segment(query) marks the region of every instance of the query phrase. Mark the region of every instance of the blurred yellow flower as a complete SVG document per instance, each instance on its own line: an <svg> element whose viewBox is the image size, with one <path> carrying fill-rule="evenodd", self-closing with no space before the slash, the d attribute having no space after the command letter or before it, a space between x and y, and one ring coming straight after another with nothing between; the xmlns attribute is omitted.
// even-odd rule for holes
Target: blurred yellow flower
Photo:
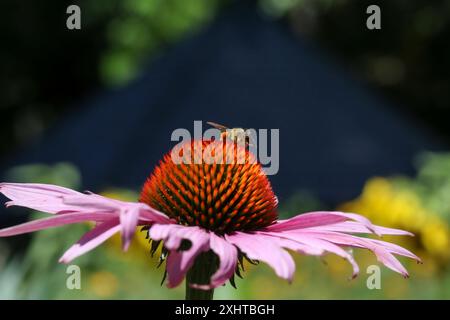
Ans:
<svg viewBox="0 0 450 320"><path fill-rule="evenodd" d="M450 258L450 233L448 224L443 220L434 212L425 207L419 196L412 190L396 186L387 179L379 177L370 179L366 184L361 196L354 200L344 204L338 209L365 215L375 223L391 227L405 229L414 233L416 237L408 240L412 245L417 246L424 249L431 258L444 262Z"/></svg>
<svg viewBox="0 0 450 320"><path fill-rule="evenodd" d="M93 292L96 295L101 298L108 298L116 295L118 288L118 281L115 275L110 272L104 271L99 271L101 272L96 272L90 275L88 282L89 286L89 290Z"/></svg>

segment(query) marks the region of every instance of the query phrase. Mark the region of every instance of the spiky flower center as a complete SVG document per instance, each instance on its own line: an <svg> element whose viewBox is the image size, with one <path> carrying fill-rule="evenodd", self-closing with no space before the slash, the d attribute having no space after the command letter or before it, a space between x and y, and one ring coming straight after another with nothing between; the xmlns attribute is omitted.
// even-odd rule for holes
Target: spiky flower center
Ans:
<svg viewBox="0 0 450 320"><path fill-rule="evenodd" d="M270 183L254 155L243 146L235 143L230 144L223 141L215 141L195 140L185 144L165 156L145 183L141 193L141 201L177 220L181 224L202 227L220 234L243 230L248 231L263 228L273 223L277 218L277 200L272 190ZM181 163L173 158L174 153L183 159Z"/></svg>

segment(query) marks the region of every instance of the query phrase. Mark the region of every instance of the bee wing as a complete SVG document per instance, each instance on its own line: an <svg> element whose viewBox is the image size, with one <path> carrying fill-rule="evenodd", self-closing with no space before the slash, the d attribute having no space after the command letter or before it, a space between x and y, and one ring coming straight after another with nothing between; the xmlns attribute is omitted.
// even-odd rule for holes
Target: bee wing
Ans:
<svg viewBox="0 0 450 320"><path fill-rule="evenodd" d="M225 126L217 123L208 121L207 124L208 124L213 127L222 131L227 129L229 128Z"/></svg>

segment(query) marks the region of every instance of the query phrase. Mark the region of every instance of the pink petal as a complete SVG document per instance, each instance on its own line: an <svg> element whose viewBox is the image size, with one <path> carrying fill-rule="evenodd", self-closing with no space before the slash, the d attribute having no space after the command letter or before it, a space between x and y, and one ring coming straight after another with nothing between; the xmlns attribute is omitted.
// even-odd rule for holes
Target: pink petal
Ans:
<svg viewBox="0 0 450 320"><path fill-rule="evenodd" d="M104 242L118 232L119 232L121 227L119 223L119 219L114 218L100 224L85 234L78 242L68 249L60 259L59 262L68 263L85 253L95 248Z"/></svg>
<svg viewBox="0 0 450 320"><path fill-rule="evenodd" d="M176 250L180 247L185 231L184 227L188 230L188 228L199 228L197 227L185 227L180 225L172 224L166 224L168 225L160 224L155 224L150 228L149 233L149 237L154 240L161 240L165 241L164 246L169 250Z"/></svg>
<svg viewBox="0 0 450 320"><path fill-rule="evenodd" d="M389 268L401 274L405 277L409 277L406 270L402 265L392 254L393 253L413 258L419 261L421 260L412 253L405 249L399 250L399 247L391 244L385 245L389 243L371 239L362 238L346 234L334 232L321 232L302 230L302 233L307 233L312 236L332 242L336 244L369 249L374 253L379 261Z"/></svg>
<svg viewBox="0 0 450 320"><path fill-rule="evenodd" d="M27 207L36 210L51 213L56 213L64 211L75 211L79 208L70 206L63 203L63 196L69 196L82 195L79 192L69 189L53 185L44 184L22 183L0 183L0 193L2 193L12 201L7 202L7 206L11 206L13 205Z"/></svg>
<svg viewBox="0 0 450 320"><path fill-rule="evenodd" d="M161 212L143 203L139 203L135 205L137 205L140 207L139 214L140 219L153 222L155 223L166 224L174 224L177 222L173 219L170 219L168 216Z"/></svg>
<svg viewBox="0 0 450 320"><path fill-rule="evenodd" d="M122 240L124 251L128 248L137 226L140 223L150 224L155 223L174 223L167 216L143 203L130 202L126 202L108 198L92 193L85 194L69 189L57 186L45 184L28 184L2 183L0 186L0 192L9 197L12 201L8 202L8 205L18 205L41 211L52 213L67 214L72 211L77 214L89 212L101 215L103 220L106 215L120 218L122 233ZM12 234L18 230L30 230L21 232L30 232L44 228L38 226L45 226L45 222L39 223L38 222L22 226L18 229L7 229L4 234ZM68 223L69 219L75 216L70 216L65 218L53 220L49 219L58 225ZM80 215L73 219L83 219Z"/></svg>
<svg viewBox="0 0 450 320"><path fill-rule="evenodd" d="M273 232L255 232L259 235L263 237L269 237L269 240L276 242L278 246L306 255L319 256L323 255L325 253L323 249L319 247L309 245L301 243L297 241L283 237L279 237Z"/></svg>
<svg viewBox="0 0 450 320"><path fill-rule="evenodd" d="M201 285L193 284L192 287L201 289L206 290L212 289L222 285L233 276L236 270L237 262L237 255L238 253L236 247L230 244L223 238L218 236L213 233L210 233L210 247L213 252L218 256L220 261L218 270L212 275L209 285Z"/></svg>
<svg viewBox="0 0 450 320"><path fill-rule="evenodd" d="M166 215L154 209L143 203L135 202L126 202L101 196L93 193L84 194L70 189L54 185L46 184L22 183L0 183L0 193L2 193L11 200L7 204L8 206L15 205L49 213L55 213L72 212L76 211L85 212L106 211L119 213L132 207L138 207L140 212L140 218L159 223L172 223Z"/></svg>
<svg viewBox="0 0 450 320"><path fill-rule="evenodd" d="M279 246L288 249L302 254L316 256L320 256L324 254L324 250L319 247L316 247L295 241L290 239L279 237L275 238L277 239Z"/></svg>
<svg viewBox="0 0 450 320"><path fill-rule="evenodd" d="M113 211L122 206L128 203L126 202L120 201L113 199L107 198L100 195L91 193L87 194L80 193L79 195L71 195L63 197L63 203L66 205L75 207L79 210L84 210L87 208L98 211Z"/></svg>
<svg viewBox="0 0 450 320"><path fill-rule="evenodd" d="M400 255L411 258L421 263L421 259L417 256L408 250L398 245L384 241L380 240L372 239L365 239L368 241L382 246L391 252L395 254Z"/></svg>
<svg viewBox="0 0 450 320"><path fill-rule="evenodd" d="M254 234L239 232L235 232L234 234L225 236L225 239L236 246L251 259L263 261L268 264L274 269L276 274L280 277L291 281L295 271L295 264L291 256L283 249L279 246L276 240L270 240L265 237L258 234Z"/></svg>
<svg viewBox="0 0 450 320"><path fill-rule="evenodd" d="M64 203L91 210L96 210L99 212L110 212L115 214L119 217L122 228L121 233L123 250L127 250L134 235L137 226L140 222L148 222L144 224L159 223L168 224L173 222L167 216L143 203L127 202L117 200L104 197L102 195L92 194L64 197Z"/></svg>
<svg viewBox="0 0 450 320"><path fill-rule="evenodd" d="M354 258L351 254L335 244L317 237L312 236L309 234L304 234L300 232L295 233L293 232L261 232L268 236L276 237L282 240L287 239L298 243L302 245L308 246L311 248L310 251L314 248L322 252L326 251L337 255L342 257L348 261L352 265L353 271L352 278L355 278L359 273L359 267ZM290 245L289 249L295 249L295 245Z"/></svg>
<svg viewBox="0 0 450 320"><path fill-rule="evenodd" d="M319 231L305 229L300 232L306 234L311 234L317 237L325 238L338 244L356 247L365 248L372 247L374 246L383 248L395 254L396 254L411 258L420 262L420 258L408 250L395 244L380 240L367 238L363 238L348 234L335 232Z"/></svg>
<svg viewBox="0 0 450 320"><path fill-rule="evenodd" d="M347 221L343 222L326 225L307 228L311 230L322 231L329 231L349 233L372 233L372 231L364 225L357 222L351 221ZM413 236L413 234L407 231L373 225L372 228L377 231L377 234L382 235L404 235Z"/></svg>
<svg viewBox="0 0 450 320"><path fill-rule="evenodd" d="M168 257L167 258L166 265L166 269L168 276L167 287L169 288L173 288L179 285L183 280L187 272L188 271L181 268L182 254L177 252L178 251L171 251ZM193 263L194 262L192 262L191 267Z"/></svg>
<svg viewBox="0 0 450 320"><path fill-rule="evenodd" d="M267 230L275 232L280 231L284 231L314 227L327 225L341 222L349 220L353 220L358 222L365 226L372 231L377 234L376 230L374 230L372 223L366 218L360 215L352 213L346 213L334 211L320 211L316 212L312 212L301 214L289 219L280 221L276 224L267 227Z"/></svg>
<svg viewBox="0 0 450 320"><path fill-rule="evenodd" d="M127 250L135 233L136 228L138 224L139 216L139 208L135 207L130 207L129 209L124 211L120 213L120 223L122 228L121 232L122 244L123 250Z"/></svg>
<svg viewBox="0 0 450 320"><path fill-rule="evenodd" d="M109 198L93 193L81 194L73 196L65 196L63 199L63 203L67 205L74 206L80 210L84 210L88 209L92 211L105 211L116 212L117 214L125 212L138 210L140 219L147 220L158 223L174 223L166 215L152 208L146 204L138 202L127 202Z"/></svg>
<svg viewBox="0 0 450 320"><path fill-rule="evenodd" d="M80 193L71 189L59 186L49 184L29 183L8 183L0 183L0 189L2 193L6 192L13 198L19 199L36 197L48 196L48 197L64 195L76 195Z"/></svg>
<svg viewBox="0 0 450 320"><path fill-rule="evenodd" d="M40 219L18 225L0 230L0 237L4 237L27 233L49 228L53 227L82 222L91 221L103 221L111 218L115 216L108 213L68 213L66 214L53 216L48 218Z"/></svg>
<svg viewBox="0 0 450 320"><path fill-rule="evenodd" d="M150 228L149 235L151 239L164 241L164 245L170 252L167 261L168 282L167 286L170 288L176 287L181 283L187 272L192 266L197 256L201 253L209 250L210 233L198 227L189 227L180 225L170 224L163 225L159 224L155 224ZM178 250L181 244L182 240L189 240L191 244L190 249L182 251Z"/></svg>

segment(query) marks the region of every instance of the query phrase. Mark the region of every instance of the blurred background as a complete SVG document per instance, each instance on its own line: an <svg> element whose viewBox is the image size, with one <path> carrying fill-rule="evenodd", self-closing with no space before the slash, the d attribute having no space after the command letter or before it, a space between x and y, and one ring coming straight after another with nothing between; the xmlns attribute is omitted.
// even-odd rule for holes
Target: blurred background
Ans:
<svg viewBox="0 0 450 320"><path fill-rule="evenodd" d="M159 160L174 144L169 138L175 128L193 129L193 120L213 121L232 127L280 129L280 169L277 175L269 177L280 200L280 216L284 218L309 210L338 209L363 214L378 224L406 229L416 234L414 238L388 239L411 249L425 261L421 266L405 261L412 277L406 280L383 267L380 291L366 288L366 267L377 262L364 251L354 251L362 271L359 278L349 281L350 265L330 255L321 259L297 256L297 273L292 285L278 279L266 265L248 266L244 280L237 280L238 291L228 285L216 290L216 298L269 299L450 299L450 93L450 5L449 1L251 0L180 0L16 1L8 0L0 2L2 46L0 53L0 173L2 181L55 183L80 190L89 190L120 199L136 200L142 184ZM0 299L154 299L183 298L184 287L170 290L160 284L163 274L156 258L151 258L144 234L139 232L130 252L122 254L117 238L76 261L82 271L82 290L66 289L66 266L57 264L58 257L91 226L76 225L0 240ZM14 208L6 210L0 209L0 228L35 217L40 214ZM367 8L371 3L381 7L381 30L366 29ZM81 7L81 30L68 30L66 9L71 3Z"/></svg>

